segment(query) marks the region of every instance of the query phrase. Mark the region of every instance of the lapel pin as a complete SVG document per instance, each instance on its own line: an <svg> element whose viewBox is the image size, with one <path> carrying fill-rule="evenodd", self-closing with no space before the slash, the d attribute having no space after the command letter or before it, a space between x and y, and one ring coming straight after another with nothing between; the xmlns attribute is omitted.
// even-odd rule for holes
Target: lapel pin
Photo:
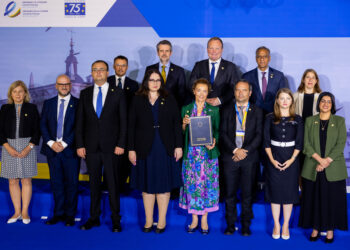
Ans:
<svg viewBox="0 0 350 250"><path fill-rule="evenodd" d="M129 90L129 87L125 88L128 90Z"/></svg>
<svg viewBox="0 0 350 250"><path fill-rule="evenodd" d="M318 124L318 121L315 121L315 124Z"/></svg>
<svg viewBox="0 0 350 250"><path fill-rule="evenodd" d="M334 127L334 124L331 124L332 127Z"/></svg>
<svg viewBox="0 0 350 250"><path fill-rule="evenodd" d="M270 76L271 79L275 76L271 73Z"/></svg>
<svg viewBox="0 0 350 250"><path fill-rule="evenodd" d="M224 67L220 68L223 70L224 70Z"/></svg>
<svg viewBox="0 0 350 250"><path fill-rule="evenodd" d="M189 113L189 110L187 110L186 113Z"/></svg>
<svg viewBox="0 0 350 250"><path fill-rule="evenodd" d="M163 103L165 102L161 102L161 105L165 104Z"/></svg>
<svg viewBox="0 0 350 250"><path fill-rule="evenodd" d="M71 109L73 106L74 105L70 105Z"/></svg>
<svg viewBox="0 0 350 250"><path fill-rule="evenodd" d="M172 71L173 71L173 68L169 69Z"/></svg>
<svg viewBox="0 0 350 250"><path fill-rule="evenodd" d="M112 93L114 90L115 89L111 89Z"/></svg>
<svg viewBox="0 0 350 250"><path fill-rule="evenodd" d="M249 108L249 111L251 111L251 108Z"/></svg>
<svg viewBox="0 0 350 250"><path fill-rule="evenodd" d="M28 115L26 112L25 114L26 118Z"/></svg>

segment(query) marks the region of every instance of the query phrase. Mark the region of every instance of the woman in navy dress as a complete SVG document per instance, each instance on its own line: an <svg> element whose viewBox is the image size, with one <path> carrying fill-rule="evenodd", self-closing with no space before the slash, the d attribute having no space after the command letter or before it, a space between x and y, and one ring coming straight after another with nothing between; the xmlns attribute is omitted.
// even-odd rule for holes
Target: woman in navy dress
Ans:
<svg viewBox="0 0 350 250"><path fill-rule="evenodd" d="M294 104L292 92L288 89L282 88L277 93L274 106L274 112L267 115L264 128L264 147L269 159L268 165L266 171L266 181L265 198L267 202L271 203L271 208L274 221L274 227L272 235L274 239L280 238L281 227L279 222L281 206L282 204L284 221L282 228L282 239L289 239L289 222L294 204L299 203L298 177L299 179L299 163L298 156L303 144L303 125L302 118L295 114Z"/></svg>
<svg viewBox="0 0 350 250"><path fill-rule="evenodd" d="M131 172L131 187L138 190L142 191L146 220L143 230L145 232L151 232L153 223L153 214L155 199L157 201L159 212L159 216L156 233L161 233L165 231L166 223L166 216L171 190L182 186L181 173L181 166L179 160L182 156L182 142L181 119L177 104L174 98L165 91L163 78L157 69L151 69L146 72L141 87L134 98L130 107L128 141L129 159L133 165Z"/></svg>

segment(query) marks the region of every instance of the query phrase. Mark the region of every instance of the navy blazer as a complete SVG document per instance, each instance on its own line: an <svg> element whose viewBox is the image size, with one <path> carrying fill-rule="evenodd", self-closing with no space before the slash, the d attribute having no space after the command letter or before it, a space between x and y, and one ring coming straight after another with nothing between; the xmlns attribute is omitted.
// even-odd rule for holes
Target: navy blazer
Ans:
<svg viewBox="0 0 350 250"><path fill-rule="evenodd" d="M45 100L41 114L40 127L43 139L41 153L49 157L54 157L57 153L50 148L46 143L51 140L56 142L57 128L57 121L58 113L57 115L58 101L58 95L50 99ZM70 157L76 155L75 144L75 130L74 132L75 124L75 120L76 112L79 100L72 95L68 104L64 119L63 138L62 140L68 145L62 152L65 156Z"/></svg>
<svg viewBox="0 0 350 250"><path fill-rule="evenodd" d="M240 162L259 162L259 150L262 143L263 135L262 137L263 129L263 113L261 109L253 104L250 104L247 115L246 121L246 125L244 141L242 147L243 149L248 150L248 156ZM222 151L221 151L224 161L232 161L233 151L237 148L235 140L236 140L236 119L235 103L234 101L223 110L222 120L220 128L220 141L222 145Z"/></svg>
<svg viewBox="0 0 350 250"><path fill-rule="evenodd" d="M174 96L178 104L178 107L182 107L185 103L185 102L188 97L188 96L186 88L186 83L185 72L183 68L172 63L170 63L170 67L167 76L165 86L168 91ZM159 70L159 63L158 63L151 65L147 66L145 73L149 70L151 69L155 69Z"/></svg>
<svg viewBox="0 0 350 250"><path fill-rule="evenodd" d="M252 87L252 95L250 99L251 102L256 104L256 105L264 110L265 114L268 113L273 112L274 103L276 95L279 89L288 87L285 77L283 73L273 68L269 67L269 74L267 77L268 82L265 97L263 100L262 91L259 86L258 73L257 68L243 74L242 78L247 80L251 83Z"/></svg>
<svg viewBox="0 0 350 250"><path fill-rule="evenodd" d="M128 109L129 108L131 101L136 92L139 88L139 86L138 82L137 82L132 79L128 77L125 77L124 87L123 89L125 96ZM107 78L107 82L110 84L117 86L116 80L116 76L114 75L112 75Z"/></svg>
<svg viewBox="0 0 350 250"><path fill-rule="evenodd" d="M217 74L213 83L211 92L209 93L208 98L218 97L223 105L228 104L234 99L234 87L236 83L239 79L239 72L235 64L226 60L221 59ZM188 89L192 91L192 86L195 80L202 78L206 78L210 83L209 59L200 61L196 63L191 73Z"/></svg>

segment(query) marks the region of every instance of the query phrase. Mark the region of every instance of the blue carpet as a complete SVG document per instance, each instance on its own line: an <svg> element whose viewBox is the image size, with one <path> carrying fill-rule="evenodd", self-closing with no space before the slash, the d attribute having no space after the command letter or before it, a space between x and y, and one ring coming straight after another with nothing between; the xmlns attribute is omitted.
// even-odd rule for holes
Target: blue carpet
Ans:
<svg viewBox="0 0 350 250"><path fill-rule="evenodd" d="M198 232L191 234L186 233L184 229L190 219L186 212L178 207L178 203L176 199L170 202L167 220L167 228L165 233L159 236L154 233L147 234L140 232L144 222L143 206L140 194L135 191L121 197L121 208L123 233L113 233L109 230L111 226L107 194L103 196L102 202L103 214L101 218L101 226L87 231L79 230L79 221L75 227L67 228L62 223L52 226L46 226L40 216L51 216L53 205L52 197L48 181L38 180L33 180L33 197L31 205L31 212L32 221L28 226L18 222L7 226L6 221L13 211L8 192L7 181L2 179L0 183L0 250L25 249L135 249L243 249L261 249L278 250L318 248L318 250L327 249L350 249L350 232L335 231L335 242L327 246L322 239L314 243L309 242L307 238L311 231L298 228L297 223L299 212L298 206L294 210L291 225L291 239L286 241L281 239L275 240L271 239L272 222L270 206L262 202L262 193L253 207L255 217L252 222L252 237L243 237L237 232L231 236L222 235L225 227L223 204L220 204L220 211L209 214L210 235L204 236ZM87 220L89 207L89 197L87 183L80 183L78 217ZM348 207L350 202L348 196Z"/></svg>

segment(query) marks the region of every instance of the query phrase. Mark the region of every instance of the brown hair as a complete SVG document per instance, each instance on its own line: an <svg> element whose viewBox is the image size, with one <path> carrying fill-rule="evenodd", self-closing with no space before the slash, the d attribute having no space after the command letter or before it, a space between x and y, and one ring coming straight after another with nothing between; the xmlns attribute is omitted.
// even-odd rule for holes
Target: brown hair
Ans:
<svg viewBox="0 0 350 250"><path fill-rule="evenodd" d="M30 95L28 89L23 81L19 80L18 80L14 82L10 85L7 95L8 99L8 104L13 104L14 102L13 98L12 97L12 91L16 88L20 86L21 87L22 87L25 93L24 102L29 102L30 100Z"/></svg>
<svg viewBox="0 0 350 250"><path fill-rule="evenodd" d="M223 50L223 42L221 38L217 37L212 37L208 40L207 45L207 49L209 47L209 43L212 41L219 41L221 44Z"/></svg>
<svg viewBox="0 0 350 250"><path fill-rule="evenodd" d="M290 117L290 121L292 121L294 120L296 115L295 110L295 105L294 101L293 94L290 89L286 88L282 88L277 92L274 104L274 113L273 111L274 117L274 123L277 124L281 121L281 116L280 107L277 101L280 95L280 94L284 93L288 94L291 98L292 99L292 103L289 108Z"/></svg>
<svg viewBox="0 0 350 250"><path fill-rule="evenodd" d="M313 69L306 69L303 74L300 85L299 86L297 90L298 92L303 93L305 90L305 84L304 82L307 74L310 72L314 74L316 78L316 83L314 87L314 93L321 93L322 91L319 85L319 78L317 72Z"/></svg>
<svg viewBox="0 0 350 250"><path fill-rule="evenodd" d="M148 97L149 91L148 83L151 75L154 73L159 75L161 81L161 85L159 90L158 91L160 97L166 97L168 96L168 92L165 88L165 84L162 76L158 69L149 69L145 74L141 85L139 89L136 93L136 95L144 96Z"/></svg>
<svg viewBox="0 0 350 250"><path fill-rule="evenodd" d="M198 78L200 79L195 80L192 86L192 90L193 92L198 84L203 84L207 85L208 89L208 94L210 93L211 89L211 85L207 79L203 78Z"/></svg>

